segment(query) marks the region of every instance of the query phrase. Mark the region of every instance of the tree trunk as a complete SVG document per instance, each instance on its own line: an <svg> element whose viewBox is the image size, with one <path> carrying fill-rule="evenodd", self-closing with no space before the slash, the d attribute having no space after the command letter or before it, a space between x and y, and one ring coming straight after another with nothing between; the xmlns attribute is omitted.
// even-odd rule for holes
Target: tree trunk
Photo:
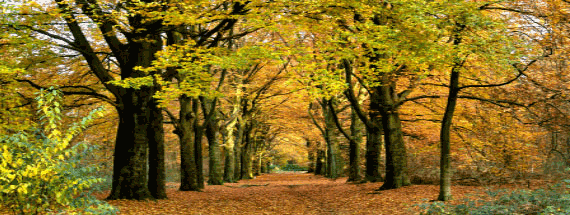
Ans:
<svg viewBox="0 0 570 215"><path fill-rule="evenodd" d="M180 157L181 161L180 168L180 184L179 191L199 191L200 189L197 183L197 170L195 157L194 134L194 122L197 116L192 107L193 99L186 95L181 95L179 98L179 113L178 126L174 132L179 137L180 149ZM179 45L183 44L183 37L179 32L183 31L183 26L167 31L167 45ZM171 67L167 69L167 73L172 74L179 74L178 79L178 83L188 78L185 74L179 73L175 67Z"/></svg>
<svg viewBox="0 0 570 215"><path fill-rule="evenodd" d="M143 87L139 89L120 89L120 94L117 98L119 121L120 119L116 140L112 188L111 192L107 199L153 199L154 195L159 198L166 198L165 189L163 134L162 123L162 114L153 97L156 92L157 87ZM139 66L144 68L149 67L155 58L155 53L162 49L162 40L159 34L154 34L150 32L140 34L143 38L129 38L129 43L126 52L129 56L122 56L123 62L121 66L121 79L143 77L149 75L134 69ZM149 149L149 142L152 147L149 152L153 153L151 160L152 175L150 184L154 187L151 194L149 187L149 170L147 166L149 159L148 153Z"/></svg>
<svg viewBox="0 0 570 215"><path fill-rule="evenodd" d="M236 144L236 146L234 152L234 160L235 158L234 165L234 177L235 181L239 181L241 178L242 160L243 148Z"/></svg>
<svg viewBox="0 0 570 215"><path fill-rule="evenodd" d="M315 158L316 158L315 154L315 150L313 144L313 142L309 140L306 140L306 144L308 153L308 159L309 163L308 168L308 173L314 173L315 171Z"/></svg>
<svg viewBox="0 0 570 215"><path fill-rule="evenodd" d="M205 99L205 103L209 104L202 104L211 106L202 110L206 113L212 114L214 115L210 116L207 122L205 122L206 130L205 130L208 141L209 151L209 170L208 185L223 185L223 170L220 164L220 156L221 156L219 140L219 130L217 113L215 109L215 101L208 101L208 99Z"/></svg>
<svg viewBox="0 0 570 215"><path fill-rule="evenodd" d="M366 148L366 154L365 167L366 169L365 180L371 182L379 182L384 181L380 172L381 164L380 158L382 147L382 132L378 127L374 126L372 129L368 129L367 133Z"/></svg>
<svg viewBox="0 0 570 215"><path fill-rule="evenodd" d="M379 190L393 189L398 188L403 186L407 186L411 184L408 176L406 147L404 143L401 123L397 109L394 107L396 99L394 93L394 87L384 85L379 87L381 97L382 107L380 110L380 114L382 118L382 124L384 135L384 139L386 151L386 178L384 183Z"/></svg>
<svg viewBox="0 0 570 215"><path fill-rule="evenodd" d="M215 125L211 125L215 122L209 122L206 131L206 135L208 140L209 146L209 173L208 184L213 185L223 185L223 170L220 161L221 157L220 146L218 138L218 133Z"/></svg>
<svg viewBox="0 0 570 215"><path fill-rule="evenodd" d="M112 189L110 195L106 198L110 200L119 199L135 199L137 200L154 199L148 188L147 180L148 170L147 165L148 153L148 131L146 122L151 112L147 107L150 100L148 92L145 94L144 90L125 89L126 93L123 97L122 108L118 109L119 123L116 140L114 159Z"/></svg>
<svg viewBox="0 0 570 215"><path fill-rule="evenodd" d="M384 130L384 140L386 144L386 177L385 182L380 189L382 190L398 188L403 186L407 186L411 184L407 172L407 156L401 128L401 123L397 112L382 112L382 118Z"/></svg>
<svg viewBox="0 0 570 215"><path fill-rule="evenodd" d="M240 179L241 179L242 156L243 148L243 138L244 128L243 121L240 116L239 118L238 116L237 133L235 137L234 137L236 142L235 143L235 157L234 155L235 161L234 163L235 167L234 174L234 178L236 181Z"/></svg>
<svg viewBox="0 0 570 215"><path fill-rule="evenodd" d="M224 172L223 181L232 183L237 181L237 178L235 177L236 163L237 159L235 155L236 154L235 150L236 146L235 141L236 137L235 132L237 124L238 126L239 118L241 101L241 93L242 87L238 86L236 89L236 93L235 104L234 102L232 113L229 120L225 125L223 129L223 142L225 155ZM238 83L240 83L242 79L238 79ZM239 148L239 143L237 147Z"/></svg>
<svg viewBox="0 0 570 215"><path fill-rule="evenodd" d="M360 129L360 122L354 110L351 110L351 128L350 126L351 133L351 138L349 144L349 162L350 160L349 178L346 180L350 182L353 181L360 181L361 177L360 162L360 147L359 145L362 140L362 137Z"/></svg>
<svg viewBox="0 0 570 215"><path fill-rule="evenodd" d="M193 114L192 107L192 99L184 95L179 98L180 102L180 131L176 131L180 139L181 161L181 184L179 190L182 191L199 191L200 187L197 182L198 181L197 176L198 176L197 171L195 156L195 148L193 136L194 131L193 124L196 116Z"/></svg>
<svg viewBox="0 0 570 215"><path fill-rule="evenodd" d="M235 167L234 146L226 146L225 149L225 154L224 173L223 178L224 182L235 183L233 182L237 182L234 179L235 172L234 174Z"/></svg>
<svg viewBox="0 0 570 215"><path fill-rule="evenodd" d="M261 171L261 155L260 150L261 140L257 139L260 138L256 135L255 137L254 135L253 142L256 144L252 147L254 148L252 155L252 172L253 176L259 176Z"/></svg>
<svg viewBox="0 0 570 215"><path fill-rule="evenodd" d="M441 149L440 166L440 192L437 200L444 201L451 200L452 197L451 192L451 176L450 131L454 114L455 108L457 104L458 94L460 90L459 85L460 73L460 69L463 65L464 61L459 58L455 58L454 65L452 69L450 79L449 92L446 109L442 120L442 124L440 134ZM458 46L462 40L460 33L464 30L466 26L457 22L454 31L454 40L453 42L454 46Z"/></svg>
<svg viewBox="0 0 570 215"><path fill-rule="evenodd" d="M241 175L241 179L253 179L253 175L252 171L253 163L251 154L250 150L251 152L250 144L247 144L246 147L244 147L242 154L242 160Z"/></svg>
<svg viewBox="0 0 570 215"><path fill-rule="evenodd" d="M159 104L157 99L153 98L149 107L151 111L151 115L149 115L149 125L147 133L149 138L149 176L148 187L151 194L155 199L167 199L166 191L165 154L163 120L162 109L158 107Z"/></svg>
<svg viewBox="0 0 570 215"><path fill-rule="evenodd" d="M365 180L372 182L379 182L384 181L381 174L380 170L381 164L380 157L381 159L382 141L382 126L381 117L378 111L369 111L369 125L367 129L366 152L366 158L365 165L366 169ZM371 102L370 107L374 110L379 110L380 106L379 95L373 91L371 95Z"/></svg>
<svg viewBox="0 0 570 215"><path fill-rule="evenodd" d="M259 172L264 173L269 173L269 167L268 169L269 165L269 162L264 162L266 163L262 163L261 167L261 171Z"/></svg>
<svg viewBox="0 0 570 215"><path fill-rule="evenodd" d="M197 180L197 184L200 189L202 189L205 187L204 182L203 159L202 150L202 143L203 133L204 129L202 125L200 125L200 121L199 117L195 117L193 124L194 130L194 147L195 149L194 154L196 165ZM195 116L198 116L199 110L199 100L195 97L192 105L192 109Z"/></svg>
<svg viewBox="0 0 570 215"><path fill-rule="evenodd" d="M328 103L333 102L332 99L330 100L323 99L322 103L323 107L323 111L325 119L325 136L324 138L327 145L327 167L326 172L327 172L326 176L330 178L339 178L339 169L337 164L338 154L338 144L334 137L334 133L336 126L334 120L333 111L329 109L334 107Z"/></svg>
<svg viewBox="0 0 570 215"><path fill-rule="evenodd" d="M318 141L317 144L317 154L315 168L315 175L323 175L325 174L323 161L325 158L325 152L326 151L322 150L321 145Z"/></svg>
<svg viewBox="0 0 570 215"><path fill-rule="evenodd" d="M255 167L254 176L258 176L261 175L262 171L262 154L258 152L256 152L256 160Z"/></svg>
<svg viewBox="0 0 570 215"><path fill-rule="evenodd" d="M446 201L451 199L451 179L450 148L450 130L453 116L457 101L459 90L458 84L459 82L459 73L458 69L454 68L451 74L449 92L446 109L443 117L440 135L441 147L440 174L440 191L439 195L438 200L442 201Z"/></svg>
<svg viewBox="0 0 570 215"><path fill-rule="evenodd" d="M336 178L338 177L337 173L336 160L336 156L333 144L329 141L331 141L330 138L329 138L327 146L326 173L326 177L331 178Z"/></svg>
<svg viewBox="0 0 570 215"><path fill-rule="evenodd" d="M235 154L235 137L234 133L236 122L237 124L237 119L233 119L233 120L229 122L224 129L223 136L224 151L225 155L224 169L224 173L223 178L224 182L228 182L232 183L236 182L235 177L235 161L236 163Z"/></svg>
<svg viewBox="0 0 570 215"><path fill-rule="evenodd" d="M370 105L370 110L368 112L368 118L365 113L361 108L360 99L354 93L352 81L352 66L350 61L346 59L343 60L343 65L345 72L345 81L349 88L344 93L351 105L352 109L352 115L356 115L365 126L367 138L366 142L365 163L365 181L376 182L383 181L380 171L380 160L382 141L381 121L378 111L380 108L379 94L373 90L370 95L371 100Z"/></svg>
<svg viewBox="0 0 570 215"><path fill-rule="evenodd" d="M253 175L252 171L253 163L252 158L253 144L254 144L252 139L253 127L253 122L249 121L251 122L246 122L246 124L244 128L244 135L243 133L244 141L244 146L242 149L242 156L241 163L242 161L241 170L241 179L253 179Z"/></svg>

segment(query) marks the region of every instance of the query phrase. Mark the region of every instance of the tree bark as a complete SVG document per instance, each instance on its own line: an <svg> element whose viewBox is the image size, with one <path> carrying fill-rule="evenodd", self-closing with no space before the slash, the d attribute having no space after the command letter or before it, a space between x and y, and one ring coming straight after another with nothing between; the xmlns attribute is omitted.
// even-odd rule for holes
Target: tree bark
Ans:
<svg viewBox="0 0 570 215"><path fill-rule="evenodd" d="M380 108L379 96L375 92L371 92L371 102L370 106L373 111L368 111L368 118L360 106L359 100L354 92L352 81L352 66L350 61L346 59L342 60L345 73L345 81L349 88L344 92L349 101L354 112L365 126L367 138L366 142L365 165L365 181L376 182L383 181L380 171L380 160L382 141L381 121L377 110Z"/></svg>
<svg viewBox="0 0 570 215"><path fill-rule="evenodd" d="M379 182L384 181L381 174L380 170L381 166L380 158L382 147L382 134L381 129L375 126L370 129L368 129L367 133L365 163L365 180L371 182Z"/></svg>
<svg viewBox="0 0 570 215"><path fill-rule="evenodd" d="M325 130L325 134L324 138L326 143L327 149L327 160L326 177L333 178L339 178L337 163L338 152L338 148L337 141L333 139L335 126L333 112L329 107L329 104L332 100L323 99L322 103L325 120L325 124L324 128Z"/></svg>
<svg viewBox="0 0 570 215"><path fill-rule="evenodd" d="M114 171L111 194L106 199L138 199L136 200L159 198L166 198L165 189L163 134L162 123L162 113L153 97L156 92L157 87L143 87L139 89L122 89L120 96L117 96L118 112L120 120L117 134L114 164ZM162 41L159 34L147 33L141 38L128 38L129 42L127 52L129 56L124 56L127 60L121 66L121 78L136 78L146 76L143 72L133 69L138 66L149 67L155 58L155 53L162 49ZM153 154L151 159L152 177L148 178L149 170L147 166L149 159L149 143L153 146L150 150ZM148 187L150 185L154 186L151 193Z"/></svg>
<svg viewBox="0 0 570 215"><path fill-rule="evenodd" d="M262 163L261 167L261 171L259 172L264 173L269 173L269 167L268 169L269 165L269 162L265 162L263 163Z"/></svg>
<svg viewBox="0 0 570 215"><path fill-rule="evenodd" d="M241 163L242 161L241 170L241 179L253 179L253 174L252 170L253 165L252 156L253 146L254 144L252 139L253 127L253 122L249 121L245 126L244 135L244 146L242 149L242 156Z"/></svg>
<svg viewBox="0 0 570 215"><path fill-rule="evenodd" d="M126 93L123 97L123 105L118 111L120 120L117 133L114 158L112 187L111 194L106 198L110 200L119 199L135 199L137 200L154 199L148 188L147 180L148 168L147 169L148 149L147 125L146 122L151 112L147 107L147 103L150 99L142 92L132 89L125 89Z"/></svg>
<svg viewBox="0 0 570 215"><path fill-rule="evenodd" d="M380 190L393 189L411 185L408 175L407 162L407 154L403 136L402 127L397 108L395 106L397 99L394 92L394 86L388 85L378 86L380 93L380 98L383 106L380 109L380 114L382 118L382 123L386 153L386 178L384 183L380 188Z"/></svg>
<svg viewBox="0 0 570 215"><path fill-rule="evenodd" d="M236 97L234 102L233 109L228 121L225 125L222 131L223 141L225 156L224 168L224 172L223 181L232 183L237 181L237 178L235 177L236 163L237 162L235 148L239 148L240 145L236 146L236 136L235 131L237 126L239 122L239 118L241 101L241 89L242 91L241 83L241 79L238 79L238 85L236 88Z"/></svg>
<svg viewBox="0 0 570 215"><path fill-rule="evenodd" d="M202 150L202 141L204 130L204 126L200 125L200 121L199 117L195 117L193 122L194 132L194 149L195 147L194 155L196 164L197 182L198 187L201 189L205 188L204 181L203 159ZM192 104L192 108L194 116L198 116L199 110L199 100L196 98L194 98L194 102Z"/></svg>
<svg viewBox="0 0 570 215"><path fill-rule="evenodd" d="M243 119L240 117L238 117L237 129L237 133L235 137L235 157L234 155L235 161L234 163L235 167L234 174L234 178L236 181L240 179L241 179L242 156L243 147L243 138L244 128Z"/></svg>
<svg viewBox="0 0 570 215"><path fill-rule="evenodd" d="M313 142L309 140L306 140L306 144L308 153L308 158L309 162L308 169L308 173L314 173L315 171L315 157L316 159L315 153L315 149L313 145Z"/></svg>
<svg viewBox="0 0 570 215"><path fill-rule="evenodd" d="M199 191L200 189L197 182L198 181L197 176L198 176L197 171L195 156L195 149L194 140L193 136L194 132L193 124L196 117L192 110L192 98L184 95L179 98L180 104L180 123L179 127L180 131L177 131L180 140L181 160L181 184L179 190L182 191Z"/></svg>
<svg viewBox="0 0 570 215"><path fill-rule="evenodd" d="M265 141L264 136L254 135L253 142L255 143L253 153L253 157L252 155L254 162L253 160L252 168L253 176L259 176L261 173L262 154L261 149L263 142Z"/></svg>
<svg viewBox="0 0 570 215"><path fill-rule="evenodd" d="M262 154L258 151L254 154L256 154L256 160L254 168L254 176L258 176L261 175L262 171Z"/></svg>
<svg viewBox="0 0 570 215"><path fill-rule="evenodd" d="M362 140L362 135L360 129L360 122L353 108L351 111L351 124L350 128L351 132L351 137L349 141L349 176L347 180L350 182L355 181L361 181L360 154L360 143Z"/></svg>
<svg viewBox="0 0 570 215"><path fill-rule="evenodd" d="M207 113L205 125L205 131L209 146L209 170L208 185L223 185L223 170L220 164L220 159L221 151L220 153L219 135L218 116L217 118L216 104L215 100L211 101L208 99L204 99L203 103L203 112Z"/></svg>
<svg viewBox="0 0 570 215"><path fill-rule="evenodd" d="M148 187L151 194L155 199L167 199L166 191L165 154L163 120L162 109L158 106L159 104L157 99L153 98L150 103L151 105L149 106L151 113L149 116L149 125L147 133L149 138L149 176Z"/></svg>
<svg viewBox="0 0 570 215"><path fill-rule="evenodd" d="M440 170L440 192L437 200L446 201L451 199L451 171L450 156L451 158L450 149L450 130L453 116L455 108L457 103L457 99L459 91L458 82L459 84L459 73L458 69L454 69L451 74L449 92L446 109L443 117L441 129L440 134L441 149Z"/></svg>
<svg viewBox="0 0 570 215"><path fill-rule="evenodd" d="M317 142L317 144L316 148L317 152L315 168L315 175L323 175L325 174L323 161L325 158L325 152L322 148L320 142Z"/></svg>
<svg viewBox="0 0 570 215"><path fill-rule="evenodd" d="M241 178L242 179L253 179L253 175L252 171L253 163L251 153L251 144L246 143L246 145L243 149L242 156Z"/></svg>
<svg viewBox="0 0 570 215"><path fill-rule="evenodd" d="M379 182L384 181L380 172L381 164L380 160L382 151L382 125L381 116L377 110L381 108L380 107L379 95L372 91L370 107L374 110L369 112L369 126L367 126L366 155L365 165L366 169L365 180L371 182Z"/></svg>
<svg viewBox="0 0 570 215"><path fill-rule="evenodd" d="M235 177L235 161L236 163L235 154L235 136L234 134L235 126L237 122L237 118L229 122L224 129L223 136L224 151L225 155L224 169L224 173L223 178L224 182L228 182L232 183L236 182Z"/></svg>
<svg viewBox="0 0 570 215"><path fill-rule="evenodd" d="M214 122L210 122L206 128L206 136L208 140L209 146L209 171L208 184L213 185L223 185L223 171L222 167L220 163L221 156L219 140L218 139L219 133L217 132L216 125L213 126Z"/></svg>
<svg viewBox="0 0 570 215"><path fill-rule="evenodd" d="M224 182L235 183L233 182L237 182L234 179L235 172L234 174L235 167L234 146L228 146L226 147L225 148L225 154L224 173L223 178Z"/></svg>
<svg viewBox="0 0 570 215"><path fill-rule="evenodd" d="M327 144L327 177L332 178L338 178L337 156L338 150L337 141L333 139L335 126L334 123L334 119L332 115L332 111L328 107L328 102L333 102L330 100L326 101L322 101L325 103L325 107L322 108L325 113L325 141Z"/></svg>
<svg viewBox="0 0 570 215"><path fill-rule="evenodd" d="M460 68L463 67L464 59L456 58L451 72L449 88L449 93L445 112L442 120L442 124L440 134L441 153L440 162L440 192L437 200L444 201L451 200L452 197L451 192L451 176L450 131L454 114L455 108L457 104L458 94L460 90L459 86ZM454 32L454 38L453 45L458 46L462 41L460 34L466 26L458 23L457 23Z"/></svg>

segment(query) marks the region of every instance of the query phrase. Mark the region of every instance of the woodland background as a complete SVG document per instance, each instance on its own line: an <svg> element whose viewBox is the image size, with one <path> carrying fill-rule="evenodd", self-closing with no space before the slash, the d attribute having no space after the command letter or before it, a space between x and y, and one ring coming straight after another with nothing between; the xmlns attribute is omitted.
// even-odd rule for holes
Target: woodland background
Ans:
<svg viewBox="0 0 570 215"><path fill-rule="evenodd" d="M105 178L108 182L92 181L76 187L66 187L72 197L92 186L109 191L107 200L125 199L136 200L167 198L167 182L175 182L179 191L201 191L208 185L220 185L253 178L263 173L286 171L306 171L333 179L346 176L348 182L383 182L379 190L389 190L416 184L439 184L439 201L451 199L451 185L505 184L530 180L540 178L565 178L570 162L568 43L570 3L563 0L469 1L327 1L277 1L75 0L31 1L0 1L3 15L0 19L0 129L2 149L1 184L10 208L24 212L32 209L17 202L64 188L45 186L65 176L62 165L40 171L51 160L77 162L71 168L95 166L85 177ZM59 195L36 202L46 209L67 204ZM21 154L45 150L49 158L39 159ZM91 148L89 152L65 153L76 146ZM69 126L75 122L83 122L77 127Z"/></svg>

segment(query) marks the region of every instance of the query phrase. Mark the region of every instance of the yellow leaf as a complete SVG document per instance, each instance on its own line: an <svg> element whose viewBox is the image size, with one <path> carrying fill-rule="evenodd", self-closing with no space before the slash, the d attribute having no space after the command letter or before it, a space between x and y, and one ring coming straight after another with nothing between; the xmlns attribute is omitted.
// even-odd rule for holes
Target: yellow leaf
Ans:
<svg viewBox="0 0 570 215"><path fill-rule="evenodd" d="M17 189L18 193L25 194L29 193L28 192L27 188L23 186L22 186Z"/></svg>
<svg viewBox="0 0 570 215"><path fill-rule="evenodd" d="M5 147L3 154L2 152L3 159L5 163L11 163L12 161L12 155Z"/></svg>
<svg viewBox="0 0 570 215"><path fill-rule="evenodd" d="M14 174L6 174L6 178L11 181L12 180L17 176Z"/></svg>

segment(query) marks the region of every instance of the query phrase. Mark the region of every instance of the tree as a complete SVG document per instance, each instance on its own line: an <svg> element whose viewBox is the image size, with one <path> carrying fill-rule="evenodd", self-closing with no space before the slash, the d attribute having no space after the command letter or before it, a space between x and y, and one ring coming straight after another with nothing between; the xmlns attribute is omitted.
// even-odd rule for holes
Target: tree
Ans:
<svg viewBox="0 0 570 215"><path fill-rule="evenodd" d="M329 65L341 65L354 76L356 75L368 91L370 95L370 111L372 124L367 121L364 113L360 112L359 116L366 125L368 129L370 149L378 148L380 138L383 134L386 153L386 180L381 189L390 189L405 186L410 184L407 171L407 155L399 112L399 107L408 100L407 96L411 93L422 76L430 71L429 64L437 59L438 49L435 39L437 30L432 22L434 19L413 5L422 3L417 2L373 4L363 4L351 1L346 1L341 5L334 2L327 2L328 5L306 5L312 12L307 19L327 26L318 25L312 29L322 37L315 46L320 56L316 59L321 59ZM329 78L329 89L337 90L340 78ZM339 76L338 70L332 69L326 74L330 76ZM371 163L367 169L373 170L375 161ZM323 81L322 75L314 79ZM376 155L370 154L370 158L375 159ZM424 35L421 39L418 35Z"/></svg>
<svg viewBox="0 0 570 215"><path fill-rule="evenodd" d="M79 22L78 15L75 11L79 11L91 22L97 25L100 35L117 64L115 68L120 71L120 75L122 79L142 77L148 75L135 68L149 67L155 58L154 54L162 48L162 40L157 29L161 29L162 24L157 21L144 21L149 17L139 14L132 16L125 20L131 31L126 30L120 33L125 37L119 38L117 29L112 27L118 22L115 18L107 14L100 4L93 1L79 1L77 5L57 0L47 5L45 9L38 5L33 5L33 9L38 10L37 16L26 18L26 8L22 7L20 13L15 13L14 19L27 20L21 24L11 26L16 32L25 33L20 29L27 29L39 38L49 38L54 46L61 47L68 52L81 54L90 70L90 74L98 78L101 83L115 99L97 92L84 93L114 103L119 116L119 126L117 136L116 153L115 160L114 170L113 189L109 198L128 198L141 199L166 197L164 190L163 157L159 154L163 152L162 125L162 117L156 101L153 97L156 87L146 87L134 88L118 86L111 83L115 78L112 72L113 68L107 67L99 51L89 36L92 29L84 30ZM64 37L57 34L60 30L43 23L63 21L65 25L65 31L69 37ZM153 161L150 166L150 172L154 173L149 184L147 178L147 162L149 149L156 157L151 157ZM45 19L44 14L55 13L60 15L59 20ZM136 8L136 5L130 4L128 8Z"/></svg>
<svg viewBox="0 0 570 215"><path fill-rule="evenodd" d="M231 111L228 115L222 127L222 137L224 148L225 155L224 170L224 181L232 183L238 181L235 177L236 173L236 160L237 158L235 148L236 150L236 138L235 132L238 121L238 117L240 113L240 108L242 93L241 79L238 75L235 80L236 84L235 88L236 92L235 99L233 103Z"/></svg>
<svg viewBox="0 0 570 215"><path fill-rule="evenodd" d="M494 41L502 41L501 44L509 40L508 36L509 31L505 32L506 27L500 25L507 22L481 12L493 3L480 3L476 4L464 3L463 4L455 3L457 8L453 11L449 11L450 23L453 27L449 33L449 38L448 42L452 44L451 50L454 54L451 66L450 82L448 86L449 90L446 107L441 126L440 140L441 146L440 177L440 192L438 200L445 201L451 199L451 193L450 189L451 185L450 142L450 131L452 124L452 120L460 91L469 88L478 88L499 87L512 83L520 77L530 66L536 62L536 58L525 63L526 65L519 63L520 59L516 59L517 55L511 53L519 47L512 44L501 46ZM506 71L513 70L517 70L517 76L502 83L486 84L487 85L477 84L460 86L460 75L462 71L468 69L466 64L476 64L480 67L486 66L488 68L505 68ZM488 46L494 48L483 49L473 48L474 47ZM549 55L552 53L545 53L541 58ZM493 27L488 27L491 23L495 23ZM484 37L479 35L492 35ZM473 62L477 60L483 62Z"/></svg>
<svg viewBox="0 0 570 215"><path fill-rule="evenodd" d="M382 145L382 141L381 137L382 133L381 128L381 124L379 118L378 113L374 111L369 111L367 115L362 108L358 99L354 92L352 79L353 73L351 64L348 60L344 60L343 65L345 72L345 79L348 87L344 93L350 103L355 115L362 121L365 126L367 138L366 140L365 169L365 179L363 180L373 182L384 181L380 172L380 167L381 163L380 160ZM369 101L371 106L378 100Z"/></svg>
<svg viewBox="0 0 570 215"><path fill-rule="evenodd" d="M351 109L350 122L351 120L350 131L351 131L350 135L343 129L336 111L331 101L328 105L330 109L335 124L338 129L349 142L349 172L347 182L356 181L360 181L360 150L359 143L362 138L358 129L359 124L359 120L355 113L354 109Z"/></svg>
<svg viewBox="0 0 570 215"><path fill-rule="evenodd" d="M209 175L208 184L213 185L219 185L223 184L223 171L222 167L220 163L221 156L219 140L219 120L216 107L217 99L215 99L212 101L206 102L202 96L202 106L205 119L205 131L209 146ZM207 104L211 107L206 107Z"/></svg>
<svg viewBox="0 0 570 215"><path fill-rule="evenodd" d="M193 47L215 47L224 33L228 31L237 21L235 15L244 15L246 3L211 2L210 6L221 9L210 11L206 16L215 25L211 28L195 28L197 19L205 14L191 12L205 8L189 7L184 11L181 2L171 2L172 10L162 10L161 1L133 1L117 2L110 4L92 1L79 1L72 3L57 0L50 4L46 4L45 8L36 4L25 5L20 14L14 12L14 19L26 20L20 24L11 26L14 31L24 34L29 31L39 40L47 38L46 44L72 54L65 56L76 57L81 56L89 69L89 74L98 79L100 85L104 86L104 91L96 91L78 82L76 88L84 91L73 93L86 94L113 104L116 108L119 118L115 155L114 170L113 188L109 199L125 198L132 199L165 198L164 179L162 110L159 106L158 92L177 75L172 73L175 69L158 69L161 63L158 54L163 48L162 33L174 36L173 31L190 29L189 33L195 33ZM194 17L181 20L179 13L194 14ZM85 28L79 23L83 21L97 28ZM39 12L31 15L26 14L30 8ZM213 13L224 14L225 18L215 17ZM46 19L46 14L59 14ZM147 175L147 159L150 169ZM64 36L55 32L65 32ZM189 78L197 78L190 73ZM167 38L180 41L180 38ZM175 67L180 65L168 65L168 67ZM197 51L198 55L205 53ZM201 162L201 158L194 161Z"/></svg>
<svg viewBox="0 0 570 215"><path fill-rule="evenodd" d="M334 107L331 103L333 102L333 98L328 99L323 98L318 102L321 108L322 117L324 122L321 126L311 112L312 103L309 107L309 112L314 124L319 130L326 145L324 152L327 154L323 157L326 158L325 163L324 173L323 175L330 178L339 178L339 169L337 160L339 159L338 142L336 139L335 130L335 119L336 113L333 112Z"/></svg>

